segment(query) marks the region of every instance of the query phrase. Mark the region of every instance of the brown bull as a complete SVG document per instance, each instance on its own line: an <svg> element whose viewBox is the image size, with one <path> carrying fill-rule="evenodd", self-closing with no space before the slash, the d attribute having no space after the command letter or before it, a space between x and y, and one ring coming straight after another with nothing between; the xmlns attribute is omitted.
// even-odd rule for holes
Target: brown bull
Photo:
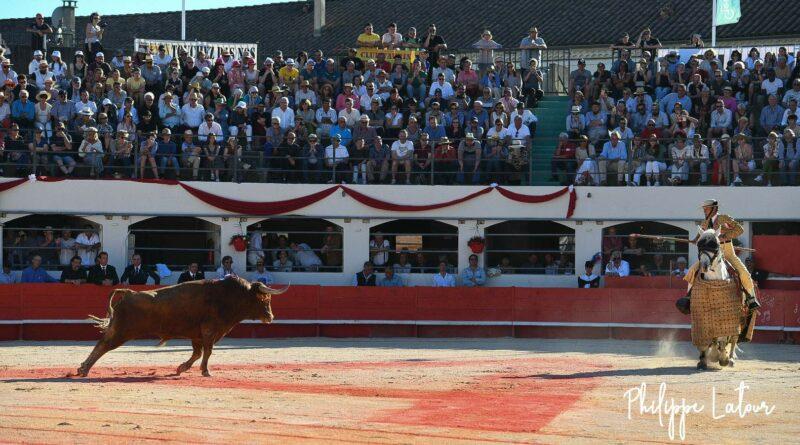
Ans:
<svg viewBox="0 0 800 445"><path fill-rule="evenodd" d="M203 376L209 376L208 361L214 345L243 319L258 319L269 324L273 319L271 308L271 296L286 291L272 289L259 282L250 283L243 279L230 277L223 280L188 282L155 290L139 292L127 289L114 290L109 298L108 318L103 319L91 316L104 334L91 353L78 369L77 374L85 377L98 359L108 352L133 339L159 337L162 344L171 338L191 339L193 350L191 357L177 368L178 375L189 369L202 354L201 368Z"/></svg>

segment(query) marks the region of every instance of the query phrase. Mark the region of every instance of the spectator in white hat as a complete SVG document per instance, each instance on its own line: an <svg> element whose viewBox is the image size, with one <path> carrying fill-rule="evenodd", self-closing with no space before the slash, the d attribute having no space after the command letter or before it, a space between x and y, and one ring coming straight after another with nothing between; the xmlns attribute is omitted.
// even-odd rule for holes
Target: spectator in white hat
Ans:
<svg viewBox="0 0 800 445"><path fill-rule="evenodd" d="M33 53L33 60L29 63L28 68L28 75L32 75L39 70L40 63L44 60L43 53L41 50L35 50Z"/></svg>
<svg viewBox="0 0 800 445"><path fill-rule="evenodd" d="M676 268L672 271L672 275L678 277L684 277L688 273L687 262L686 257L679 257L675 264Z"/></svg>

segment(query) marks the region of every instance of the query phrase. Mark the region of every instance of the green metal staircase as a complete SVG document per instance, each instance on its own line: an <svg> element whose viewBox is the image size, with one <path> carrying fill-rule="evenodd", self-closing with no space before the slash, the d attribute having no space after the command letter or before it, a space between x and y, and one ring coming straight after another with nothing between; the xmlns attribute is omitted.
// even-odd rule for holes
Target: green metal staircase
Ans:
<svg viewBox="0 0 800 445"><path fill-rule="evenodd" d="M539 101L537 109L532 110L538 119L531 155L531 160L533 168L532 185L560 185L556 182L550 180L550 161L560 133L565 131L565 120L568 113L568 105L571 99L567 96L545 96Z"/></svg>

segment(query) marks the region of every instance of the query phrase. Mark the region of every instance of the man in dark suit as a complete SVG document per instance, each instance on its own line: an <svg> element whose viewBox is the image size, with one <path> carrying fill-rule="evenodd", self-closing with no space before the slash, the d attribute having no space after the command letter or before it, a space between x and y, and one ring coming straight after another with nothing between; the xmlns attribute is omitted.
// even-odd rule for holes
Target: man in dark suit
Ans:
<svg viewBox="0 0 800 445"><path fill-rule="evenodd" d="M120 282L126 283L132 285L146 285L148 277L152 277L156 285L160 284L160 276L150 268L142 265L141 256L138 254L133 254L131 261L132 264L126 267L120 280Z"/></svg>
<svg viewBox="0 0 800 445"><path fill-rule="evenodd" d="M97 259L97 263L89 269L87 282L92 284L110 286L119 284L119 278L116 270L114 266L108 264L108 253L104 251L98 254Z"/></svg>
<svg viewBox="0 0 800 445"><path fill-rule="evenodd" d="M204 271L199 270L199 266L197 262L194 262L189 265L188 270L184 271L179 277L178 284L189 281L200 280L205 280Z"/></svg>

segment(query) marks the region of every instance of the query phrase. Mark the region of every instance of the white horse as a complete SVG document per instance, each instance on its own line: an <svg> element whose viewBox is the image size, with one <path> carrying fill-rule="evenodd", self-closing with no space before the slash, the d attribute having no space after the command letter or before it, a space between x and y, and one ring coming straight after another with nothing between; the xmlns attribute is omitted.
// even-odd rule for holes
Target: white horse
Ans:
<svg viewBox="0 0 800 445"><path fill-rule="evenodd" d="M697 227L700 235L697 241L699 266L695 280L718 281L729 281L733 278L729 274L719 240L720 231L711 229L704 231L701 227ZM699 361L697 365L697 369L707 369L708 363L718 362L722 366L733 366L735 361L738 336L734 335L725 337L718 337L712 340L708 345L703 348L698 347L700 354ZM691 282L688 289L692 288Z"/></svg>

